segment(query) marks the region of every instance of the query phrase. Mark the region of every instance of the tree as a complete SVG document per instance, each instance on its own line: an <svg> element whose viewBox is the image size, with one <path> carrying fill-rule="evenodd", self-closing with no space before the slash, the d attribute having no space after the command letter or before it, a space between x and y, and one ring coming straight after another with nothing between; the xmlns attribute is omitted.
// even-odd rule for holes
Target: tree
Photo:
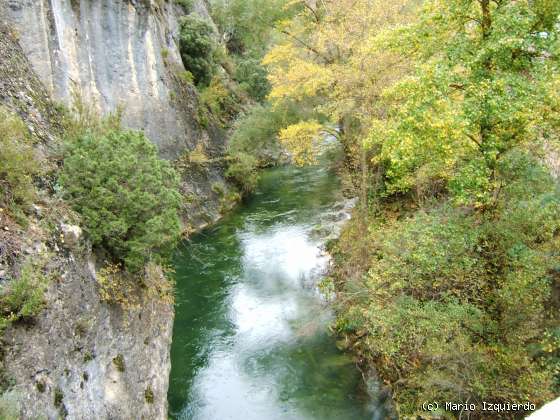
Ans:
<svg viewBox="0 0 560 420"><path fill-rule="evenodd" d="M191 72L197 85L207 86L210 82L215 71L216 66L213 55L216 47L212 38L212 29L208 22L195 16L185 16L180 21L179 47L183 63L186 69Z"/></svg>
<svg viewBox="0 0 560 420"><path fill-rule="evenodd" d="M297 101L315 99L315 114L325 115L331 124L338 124L342 130L341 138L348 150L354 149L355 154L359 154L359 144L367 133L373 115L382 111L376 102L384 88L398 78L405 66L397 55L372 49L371 40L385 29L401 21L411 11L405 7L408 2L403 0L388 3L360 0L356 1L296 1L301 11L290 20L278 23L277 29L281 36L280 40L265 57L264 62L270 69L269 79L273 87L269 97L274 105L286 100ZM299 150L307 150L310 146L300 145Z"/></svg>
<svg viewBox="0 0 560 420"><path fill-rule="evenodd" d="M170 255L180 234L180 223L178 212L181 203L178 188L178 176L168 162L159 158L155 146L140 132L114 130L101 134L84 133L69 143L65 154L64 165L60 179L66 198L77 212L82 216L85 229L93 244L104 248L118 261L122 261L130 271L138 271L150 260L160 260Z"/></svg>
<svg viewBox="0 0 560 420"><path fill-rule="evenodd" d="M377 121L370 135L371 141L382 145L381 159L387 164L388 192L405 191L417 184L422 173L430 172L433 178L443 179L447 183L457 202L481 208L492 208L508 176L501 163L507 153L519 146L537 142L544 134L541 130L553 116L542 112L549 95L558 56L558 18L560 3L549 1L432 0L424 5L418 21L394 31L380 44L410 58L416 63L414 72L385 93L389 104L387 118Z"/></svg>

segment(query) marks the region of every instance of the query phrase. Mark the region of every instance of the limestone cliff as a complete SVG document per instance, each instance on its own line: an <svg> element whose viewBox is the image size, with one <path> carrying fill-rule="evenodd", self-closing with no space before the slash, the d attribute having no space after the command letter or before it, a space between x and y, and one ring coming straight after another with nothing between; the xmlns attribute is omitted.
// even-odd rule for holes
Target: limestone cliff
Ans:
<svg viewBox="0 0 560 420"><path fill-rule="evenodd" d="M138 292L135 306L125 310L121 306L107 303L100 297L97 267L86 239L77 226L70 225L74 220L45 187L40 193L26 227L13 223L7 215L0 214L0 286L9 276L17 276L23 260L27 258L44 261L44 268L51 280L46 295L46 307L33 323L19 323L7 329L1 342L2 379L11 382L10 391L0 397L0 417L10 414L18 418L59 418L86 419L101 418L128 419L132 418L163 419L167 417L167 389L170 364L169 350L172 330L173 308L170 300L153 293ZM19 114L36 140L37 159L49 166L49 156L56 151L60 133L55 107L16 41L12 30L0 23L0 104ZM157 271L152 276L162 276Z"/></svg>
<svg viewBox="0 0 560 420"><path fill-rule="evenodd" d="M185 223L194 228L218 218L220 211L220 195L210 186L223 183L223 159L225 144L225 132L213 123L201 125L197 119L199 103L196 89L190 84L184 82L179 75L184 69L178 47L179 18L186 12L172 0L9 0L0 5L0 13L15 31L26 57L54 100L70 105L76 93L104 114L121 108L125 127L143 130L158 147L162 156L174 160L196 148L204 151L209 158L207 166L186 173L183 186L185 196L197 198L187 203L184 217ZM193 12L210 20L204 0L193 1Z"/></svg>
<svg viewBox="0 0 560 420"><path fill-rule="evenodd" d="M176 42L178 17L184 12L172 2L141 0L2 0L0 4L0 105L20 115L35 140L36 157L45 166L54 165L62 134L56 102L71 103L73 92L78 92L103 113L123 107L123 123L130 128L143 129L160 148L162 156L174 160L192 149L204 150L209 159L207 164L185 172L182 189L185 196L185 222L194 227L218 218L221 203L223 175L224 132L211 124L203 127L196 121L198 98L194 87L181 81L177 74L183 69ZM79 221L67 213L53 191L51 180L45 179L28 225L22 228L0 213L0 285L21 271L21 262L27 258L45 261L44 270L50 277L45 310L31 323L18 323L8 328L0 344L0 381L9 380L11 390L0 398L0 411L8 406L19 418L126 419L167 419L167 394L173 314L173 307L167 295L138 289L132 306L127 308L106 302L101 296L99 266L88 243L78 227ZM203 2L195 2L195 11L201 15L208 14Z"/></svg>
<svg viewBox="0 0 560 420"><path fill-rule="evenodd" d="M124 108L123 123L132 128L143 129L151 140L157 143L164 156L176 157L186 149L193 148L200 140L208 135L194 120L196 101L194 92L184 97L190 99L189 103L178 104L174 99L177 88L172 77L174 69L182 66L176 39L178 16L183 12L172 2L142 0L9 0L7 10L8 17L19 36L20 44L32 65L54 99L69 103L74 89L79 91L85 100L97 106L103 112L114 111L119 105Z"/></svg>

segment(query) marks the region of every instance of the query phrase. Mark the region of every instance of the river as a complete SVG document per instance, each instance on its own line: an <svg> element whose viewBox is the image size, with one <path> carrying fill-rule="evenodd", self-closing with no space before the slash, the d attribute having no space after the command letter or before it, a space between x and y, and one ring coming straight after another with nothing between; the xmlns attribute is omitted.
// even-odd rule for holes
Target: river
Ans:
<svg viewBox="0 0 560 420"><path fill-rule="evenodd" d="M171 418L212 420L337 419L369 419L367 400L361 390L362 377L350 358L337 349L334 338L327 330L334 315L316 286L329 261L321 251L323 240L316 234L318 220L329 214L342 198L337 177L324 167L297 168L288 166L265 171L256 193L245 203L214 226L203 231L181 246L176 257L176 313L171 354L172 366L168 398Z"/></svg>

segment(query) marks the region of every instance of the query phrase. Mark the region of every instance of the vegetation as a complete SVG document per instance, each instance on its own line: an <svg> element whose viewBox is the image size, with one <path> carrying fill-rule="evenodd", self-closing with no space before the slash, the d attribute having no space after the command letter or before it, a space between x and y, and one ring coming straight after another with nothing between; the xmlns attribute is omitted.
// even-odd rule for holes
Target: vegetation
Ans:
<svg viewBox="0 0 560 420"><path fill-rule="evenodd" d="M423 401L509 402L527 400L539 405L560 394L560 334L557 299L560 234L560 190L541 157L558 138L560 24L560 3L548 1L443 0L380 2L360 1L299 2L298 13L276 25L281 35L265 58L272 87L269 97L274 109L305 99L312 112L280 131L279 139L300 164L314 162L316 133L337 123L347 159L346 171L360 197L360 209L334 249L336 264L334 276L339 315L336 326L350 350L357 352L364 364L375 366L382 380L390 386L400 418L422 416Z"/></svg>
<svg viewBox="0 0 560 420"><path fill-rule="evenodd" d="M20 413L21 401L23 398L20 392L14 389L10 390L0 394L0 414L3 420L18 420L21 418Z"/></svg>
<svg viewBox="0 0 560 420"><path fill-rule="evenodd" d="M174 0L175 3L180 6L183 10L183 12L187 14L192 12L193 8L193 0Z"/></svg>
<svg viewBox="0 0 560 420"><path fill-rule="evenodd" d="M195 84L202 86L208 86L216 69L216 65L214 57L216 46L212 38L212 29L208 22L198 17L189 15L181 18L180 23L179 46L183 63L185 67L193 76Z"/></svg>
<svg viewBox="0 0 560 420"><path fill-rule="evenodd" d="M10 324L22 320L28 320L40 313L44 305L44 296L48 283L49 278L42 271L41 265L29 260L23 264L18 275L14 278L8 281L0 289L0 333Z"/></svg>
<svg viewBox="0 0 560 420"><path fill-rule="evenodd" d="M116 367L119 372L123 372L125 371L125 367L124 356L121 354L119 354L112 359L113 363Z"/></svg>
<svg viewBox="0 0 560 420"><path fill-rule="evenodd" d="M152 389L150 385L147 387L144 394L145 400L148 404L153 404L154 402L154 394Z"/></svg>
<svg viewBox="0 0 560 420"><path fill-rule="evenodd" d="M228 86L227 82L222 77L213 76L208 87L201 89L200 98L201 106L205 107L211 114L218 118L220 122L224 125L233 119L239 113L241 100L231 86Z"/></svg>
<svg viewBox="0 0 560 420"><path fill-rule="evenodd" d="M107 250L116 260L124 263L127 269L134 272L140 270L149 260L160 261L169 254L180 234L178 176L168 162L159 158L155 146L140 132L113 129L100 134L89 130L69 142L65 154L64 165L60 180L66 198L82 217L84 228L93 244Z"/></svg>
<svg viewBox="0 0 560 420"><path fill-rule="evenodd" d="M231 122L238 116L233 126L233 133L228 149L229 161L227 175L240 189L245 194L255 189L258 179L258 168L276 163L280 154L276 140L278 131L287 124L281 122L286 116L286 107L278 112L272 112L270 107L262 105L270 89L266 68L261 62L275 35L274 27L275 23L292 15L294 9L287 0L268 0L234 1L212 0L211 5L212 15L225 41L227 57L222 63L234 82L235 89L229 88L230 94L226 95L223 89L214 88L213 92L203 91L202 96L212 113L221 117L222 123ZM292 107L292 119L297 118L297 111ZM240 107L238 103L244 103L245 107Z"/></svg>
<svg viewBox="0 0 560 420"><path fill-rule="evenodd" d="M21 220L25 212L31 204L35 196L35 189L32 178L40 173L39 165L35 159L27 129L19 117L0 107L0 206L7 208L13 215Z"/></svg>

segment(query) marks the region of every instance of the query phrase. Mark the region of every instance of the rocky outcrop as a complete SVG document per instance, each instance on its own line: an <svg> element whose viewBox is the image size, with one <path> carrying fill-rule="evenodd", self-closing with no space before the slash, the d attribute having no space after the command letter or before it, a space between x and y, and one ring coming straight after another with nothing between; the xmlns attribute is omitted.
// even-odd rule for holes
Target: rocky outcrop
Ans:
<svg viewBox="0 0 560 420"><path fill-rule="evenodd" d="M48 280L45 307L36 318L17 322L6 329L0 340L0 385L9 384L9 391L0 396L0 418L143 419L166 419L168 378L170 367L170 348L173 319L173 306L168 294L148 284L165 284L160 272L153 268L144 281L148 286L138 287L126 296L131 299L128 305L112 303L103 295L102 280L87 240L77 225L79 221L52 193L49 177L39 181L40 190L25 227L16 224L0 208L0 288L10 279L21 275L24 261L41 261L41 271ZM33 137L38 160L44 168L55 167L61 130L58 111L16 40L17 32L0 22L0 105L20 115Z"/></svg>
<svg viewBox="0 0 560 420"><path fill-rule="evenodd" d="M22 419L39 418L57 419L66 416L72 419L167 419L167 396L173 313L173 305L154 295L144 294L135 306L126 308L104 302L100 299L94 261L85 259L89 252L68 254L61 243L59 253L49 260L49 268L54 277L47 293L47 307L32 325L17 325L6 332L4 338L6 375L15 382L12 392Z"/></svg>
<svg viewBox="0 0 560 420"><path fill-rule="evenodd" d="M153 0L8 0L5 9L6 17L18 33L21 46L32 65L54 99L69 103L74 93L79 93L87 103L95 104L102 113L114 111L120 106L123 110L123 123L130 128L141 129L158 145L163 156L173 158L203 142L209 147L220 141L220 133L212 133L200 127L196 120L197 98L193 86L186 86L188 91L180 93L176 73L183 69L177 42L178 18L183 12L173 1ZM194 5L199 14L208 15L204 3L199 1Z"/></svg>
<svg viewBox="0 0 560 420"><path fill-rule="evenodd" d="M96 106L102 114L122 109L122 122L126 127L143 130L158 147L163 157L175 160L196 148L204 151L208 158L208 164L184 171L183 190L186 199L183 217L187 232L220 218L222 197L211 186L221 184L220 190L227 190L224 180L225 131L208 120L202 126L198 121L198 95L195 88L180 76L185 70L181 60L178 45L179 18L184 14L184 9L171 0L11 0L0 3L0 18L6 21L16 35L26 56L50 95L56 100L69 106L78 94L86 103ZM204 0L194 0L192 12L210 20Z"/></svg>

